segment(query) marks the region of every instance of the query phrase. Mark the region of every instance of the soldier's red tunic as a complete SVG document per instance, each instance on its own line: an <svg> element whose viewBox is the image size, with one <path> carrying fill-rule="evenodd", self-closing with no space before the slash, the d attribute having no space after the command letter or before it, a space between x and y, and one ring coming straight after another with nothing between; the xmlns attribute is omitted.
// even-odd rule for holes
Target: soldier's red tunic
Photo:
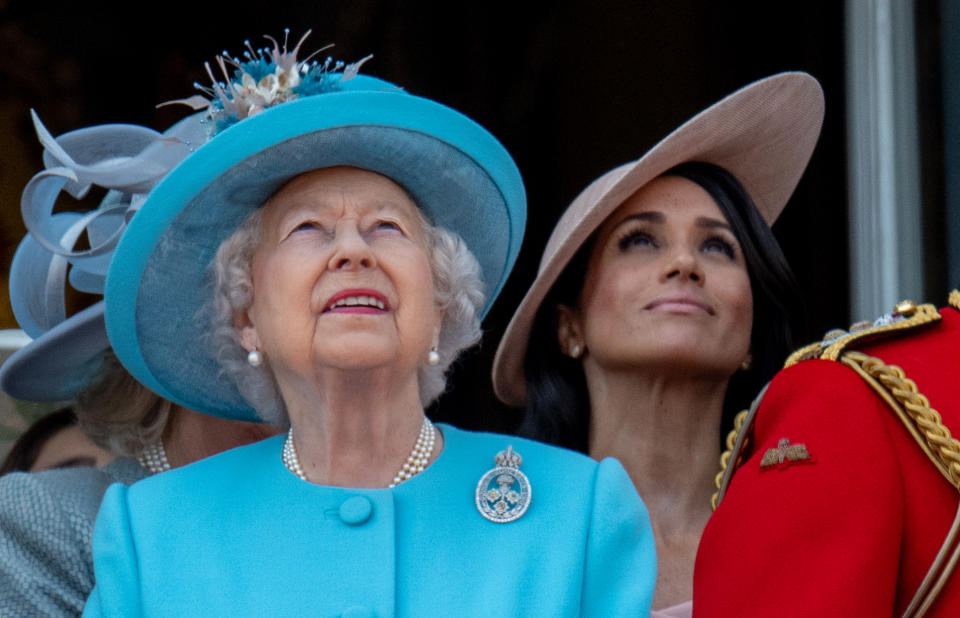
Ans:
<svg viewBox="0 0 960 618"><path fill-rule="evenodd" d="M758 408L739 465L703 535L696 560L694 583L694 616L734 617L900 616L907 609L955 520L960 494L923 451L896 414L856 371L838 361L806 359L780 372L771 383ZM954 308L940 309L940 321L849 346L903 369L955 436L960 436L960 313ZM960 616L960 567L953 572L927 616ZM792 461L786 451L787 444L807 448L794 450Z"/></svg>

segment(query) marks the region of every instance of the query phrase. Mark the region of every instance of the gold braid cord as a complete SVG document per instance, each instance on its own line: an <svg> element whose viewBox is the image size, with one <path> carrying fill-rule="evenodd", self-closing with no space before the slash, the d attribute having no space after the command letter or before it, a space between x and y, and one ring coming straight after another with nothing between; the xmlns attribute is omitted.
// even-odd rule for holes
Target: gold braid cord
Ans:
<svg viewBox="0 0 960 618"><path fill-rule="evenodd" d="M838 360L852 344L881 337L906 334L917 328L925 327L941 320L941 316L934 305L918 305L911 301L902 301L896 305L891 316L873 323L861 323L851 326L850 331L836 330L828 332L824 340L801 348L789 356L783 368L789 367L803 360L816 359ZM740 464L741 456L747 444L751 427L765 387L745 415L743 411L736 417L734 430L727 436L726 449L720 460L720 471L716 477L717 492L710 499L714 511L722 500L733 473ZM913 436L955 487L960 481L960 467L955 472L957 478L951 476L919 435L918 431L890 394L865 372L855 368L871 384L878 384L874 387L894 410L900 409L901 418ZM960 310L960 291L954 290L950 295L950 303Z"/></svg>
<svg viewBox="0 0 960 618"><path fill-rule="evenodd" d="M720 470L715 478L715 484L718 490L711 496L711 506L713 510L716 510L719 499L720 491L723 486L723 480L731 458L737 438L748 416L749 410L743 410L737 414L734 420L734 428L729 432L725 443L726 449L722 454L720 460Z"/></svg>
<svg viewBox="0 0 960 618"><path fill-rule="evenodd" d="M956 309L960 310L960 291L955 289L951 291L948 297L948 303Z"/></svg>
<svg viewBox="0 0 960 618"><path fill-rule="evenodd" d="M928 399L918 392L916 384L905 376L904 372L898 367L886 364L880 359L855 351L845 351L839 360L858 373L898 416L917 443L949 483L960 491L960 441L953 438L950 431L943 423L940 414L930 406ZM924 615L937 597L951 574L960 556L960 545L956 544L960 536L960 507L942 546L904 615L912 618Z"/></svg>
<svg viewBox="0 0 960 618"><path fill-rule="evenodd" d="M940 414L930 406L928 399L918 392L916 384L906 377L904 373L899 367L885 364L882 360L856 351L846 351L840 360L862 375L866 373L872 380L868 382L877 391L876 380L884 389L877 392L893 407L888 394L899 404L894 409L905 423L909 420L907 427L928 456L952 485L960 491L960 441L953 438L948 428L944 426Z"/></svg>
<svg viewBox="0 0 960 618"><path fill-rule="evenodd" d="M752 424L764 395L770 383L764 386L751 404L750 408L737 414L734 420L734 428L729 433L726 439L726 449L720 459L720 470L714 479L718 491L711 496L711 505L714 511L722 499L736 469L742 462L742 455L746 450L749 443Z"/></svg>

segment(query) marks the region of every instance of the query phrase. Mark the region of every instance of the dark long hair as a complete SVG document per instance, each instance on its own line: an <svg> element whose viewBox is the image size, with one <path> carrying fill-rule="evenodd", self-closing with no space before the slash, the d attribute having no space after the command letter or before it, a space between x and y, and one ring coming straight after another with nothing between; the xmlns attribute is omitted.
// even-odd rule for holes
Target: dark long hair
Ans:
<svg viewBox="0 0 960 618"><path fill-rule="evenodd" d="M15 471L29 472L39 456L42 449L49 439L62 430L76 425L78 421L73 409L69 407L64 407L42 417L31 425L18 439L12 446L0 467L0 476Z"/></svg>
<svg viewBox="0 0 960 618"><path fill-rule="evenodd" d="M747 406L763 385L771 379L795 346L797 337L803 337L804 310L799 287L771 230L738 180L726 170L715 165L701 162L688 162L670 169L663 175L684 177L702 187L715 201L741 245L747 268L753 300L753 319L751 336L752 368L747 371L739 371L731 377L725 398L722 425L724 434L731 428L733 415ZM580 361L570 358L560 351L557 334L557 304L576 306L585 278L589 257L596 239L594 234L578 251L545 298L534 320L525 361L525 373L527 400L525 416L520 431L523 435L583 452L587 452L590 406L586 382Z"/></svg>

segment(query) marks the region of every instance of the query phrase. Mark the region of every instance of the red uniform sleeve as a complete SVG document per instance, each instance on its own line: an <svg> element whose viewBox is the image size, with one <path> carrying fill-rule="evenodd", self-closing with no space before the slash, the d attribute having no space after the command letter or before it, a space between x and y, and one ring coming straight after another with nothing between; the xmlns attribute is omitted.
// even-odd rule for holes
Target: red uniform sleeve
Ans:
<svg viewBox="0 0 960 618"><path fill-rule="evenodd" d="M802 362L778 374L767 391L757 413L747 459L735 473L725 496L705 529L696 558L694 585L694 615L699 617L890 616L894 608L903 525L904 486L890 432L901 431L899 421L853 370L837 362L815 360ZM783 439L805 447L808 457L760 466L769 449L776 449Z"/></svg>

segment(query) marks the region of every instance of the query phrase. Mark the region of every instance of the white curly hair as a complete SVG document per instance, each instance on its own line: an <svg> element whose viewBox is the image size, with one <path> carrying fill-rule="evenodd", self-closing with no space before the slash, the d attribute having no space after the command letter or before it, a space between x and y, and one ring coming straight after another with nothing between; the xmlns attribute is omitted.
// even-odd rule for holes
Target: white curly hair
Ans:
<svg viewBox="0 0 960 618"><path fill-rule="evenodd" d="M233 380L242 396L257 412L263 421L284 427L289 424L287 412L276 382L267 362L257 369L247 363L247 352L240 344L239 333L234 324L235 316L252 305L254 292L252 273L253 256L259 243L263 209L259 207L249 215L232 235L221 244L212 265L214 284L213 297L207 309L212 321L211 342L215 356L223 372ZM418 371L418 383L421 402L425 408L445 390L447 370L460 353L478 342L481 335L480 316L485 300L479 264L462 239L451 231L432 225L424 219L423 224L433 278L435 302L443 313L438 345L439 361L436 365L423 364Z"/></svg>

